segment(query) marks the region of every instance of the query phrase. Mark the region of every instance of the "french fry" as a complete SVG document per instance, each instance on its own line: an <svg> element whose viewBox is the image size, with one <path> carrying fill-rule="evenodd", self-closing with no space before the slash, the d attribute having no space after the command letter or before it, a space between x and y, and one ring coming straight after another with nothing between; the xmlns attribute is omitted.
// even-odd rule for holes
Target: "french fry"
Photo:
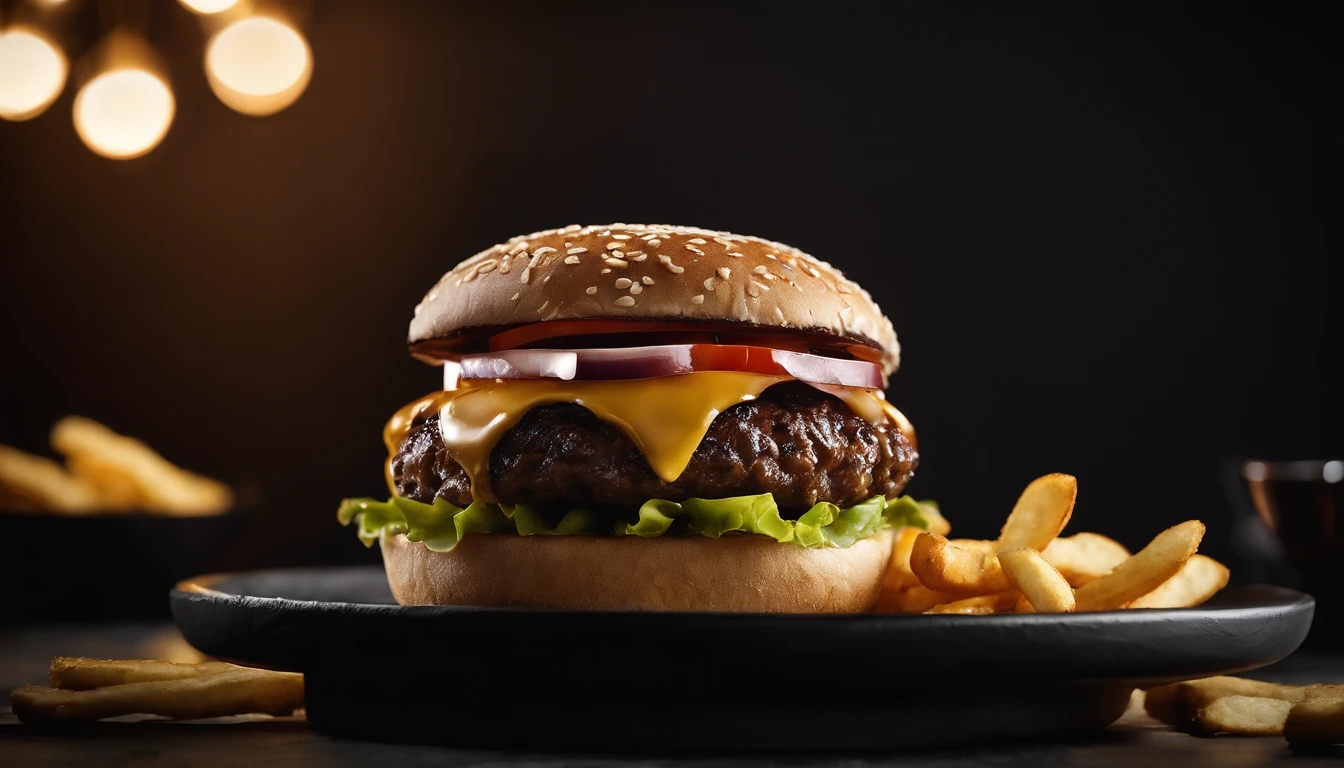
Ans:
<svg viewBox="0 0 1344 768"><path fill-rule="evenodd" d="M142 442L116 433L104 426L88 419L71 416L63 419L54 426L51 435L51 445L67 457L73 467L107 489L117 497L125 499L132 489L144 499L147 508L185 514L213 514L227 509L232 504L232 494L228 487L216 481L178 468Z"/></svg>
<svg viewBox="0 0 1344 768"><path fill-rule="evenodd" d="M98 504L94 489L57 463L43 457L32 455L0 444L0 494L6 498L6 508L37 508L79 513L92 509Z"/></svg>
<svg viewBox="0 0 1344 768"><path fill-rule="evenodd" d="M936 606L956 600L956 596L930 589L921 585L916 585L906 589L892 592L884 591L880 593L877 603L873 609L878 612L908 614L921 614Z"/></svg>
<svg viewBox="0 0 1344 768"><path fill-rule="evenodd" d="M1122 545L1106 536L1088 532L1081 532L1071 536L1055 538L1042 552L1046 560L1058 570L1072 586L1077 587L1109 573L1117 566L1130 557L1130 552Z"/></svg>
<svg viewBox="0 0 1344 768"><path fill-rule="evenodd" d="M922 505L922 511L928 522L928 530L943 536L947 536L951 530L951 526L948 520L942 515L940 511L927 505Z"/></svg>
<svg viewBox="0 0 1344 768"><path fill-rule="evenodd" d="M981 615L1010 612L1017 602L1019 596L1017 592L1009 592L975 596L937 605L924 612L928 614L948 614Z"/></svg>
<svg viewBox="0 0 1344 768"><path fill-rule="evenodd" d="M1179 728L1189 727L1194 721L1197 711L1218 699L1233 696L1274 699L1291 702L1320 697L1344 696L1344 686L1294 686L1229 676L1215 676L1154 687L1147 691L1145 697L1145 710L1156 719Z"/></svg>
<svg viewBox="0 0 1344 768"><path fill-rule="evenodd" d="M963 596L1004 592L1012 588L993 552L985 550L977 551L955 547L944 537L923 531L916 538L911 556L911 569L922 585L931 589Z"/></svg>
<svg viewBox="0 0 1344 768"><path fill-rule="evenodd" d="M1215 699L1197 711L1194 720L1196 726L1204 733L1258 736L1281 735L1290 712L1294 708L1295 702L1271 698L1236 695L1231 695Z"/></svg>
<svg viewBox="0 0 1344 768"><path fill-rule="evenodd" d="M1294 705L1284 723L1283 734L1289 743L1300 744L1337 744L1344 743L1344 693L1338 693L1338 697L1310 699Z"/></svg>
<svg viewBox="0 0 1344 768"><path fill-rule="evenodd" d="M1153 591L1131 602L1128 608L1179 608L1199 606L1223 588L1229 580L1230 572L1222 563L1203 555L1195 554L1183 565L1177 573Z"/></svg>
<svg viewBox="0 0 1344 768"><path fill-rule="evenodd" d="M239 669L236 665L220 662L183 663L149 660L109 660L71 657L56 657L51 663L49 677L50 687L68 690L86 690L123 684L183 679Z"/></svg>
<svg viewBox="0 0 1344 768"><path fill-rule="evenodd" d="M90 690L73 691L30 685L14 692L11 697L12 710L26 724L52 724L90 721L130 714L151 714L177 719L194 719L252 713L273 713L289 711L301 705L303 697L303 675L254 669L240 668L228 671L181 679L129 683Z"/></svg>
<svg viewBox="0 0 1344 768"><path fill-rule="evenodd" d="M893 538L892 551L887 570L884 574L882 592L896 592L919 583L910 568L910 559L915 540L920 532L917 528L906 527L899 530Z"/></svg>
<svg viewBox="0 0 1344 768"><path fill-rule="evenodd" d="M1158 535L1143 549L1113 569L1111 573L1084 584L1075 591L1076 611L1094 611L1118 609L1147 594L1175 575L1196 551L1206 528L1200 521L1190 520L1172 527Z"/></svg>
<svg viewBox="0 0 1344 768"><path fill-rule="evenodd" d="M1023 492L1008 517L995 544L995 550L1025 547L1040 551L1044 549L1055 539L1068 523L1076 500L1077 490L1077 479L1070 475L1056 473L1043 476L1031 482Z"/></svg>
<svg viewBox="0 0 1344 768"><path fill-rule="evenodd" d="M1023 547L1002 550L997 554L998 560L1008 581L1029 603L1036 613L1065 613L1074 611L1075 601L1073 590L1063 576L1037 550Z"/></svg>

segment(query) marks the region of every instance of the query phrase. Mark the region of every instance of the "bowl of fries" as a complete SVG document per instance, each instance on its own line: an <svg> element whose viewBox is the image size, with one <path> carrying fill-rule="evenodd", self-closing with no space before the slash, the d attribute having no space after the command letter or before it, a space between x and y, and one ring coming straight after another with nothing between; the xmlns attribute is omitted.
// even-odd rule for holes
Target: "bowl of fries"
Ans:
<svg viewBox="0 0 1344 768"><path fill-rule="evenodd" d="M225 484L175 465L146 444L84 417L68 416L54 424L49 445L60 461L0 444L0 518L9 534L19 540L58 548L59 557L0 558L0 571L12 584L24 584L8 599L1 623L46 617L95 618L168 614L164 594L175 581L199 570L204 562L214 567L228 566L228 552L241 530L242 515L233 489Z"/></svg>

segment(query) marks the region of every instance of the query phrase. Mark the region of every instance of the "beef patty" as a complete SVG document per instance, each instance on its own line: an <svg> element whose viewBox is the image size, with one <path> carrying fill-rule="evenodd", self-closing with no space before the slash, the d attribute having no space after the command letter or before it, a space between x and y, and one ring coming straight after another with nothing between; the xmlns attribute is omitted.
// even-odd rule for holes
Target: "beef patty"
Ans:
<svg viewBox="0 0 1344 768"><path fill-rule="evenodd" d="M855 414L841 400L799 382L788 382L767 389L759 398L732 406L716 417L683 473L671 484L659 479L627 434L576 404L565 403L534 407L496 444L490 459L491 484L500 501L635 508L650 499L718 498L770 492L782 510L797 513L825 500L843 507L876 495L891 497L903 490L918 463L918 454L906 436L891 424L873 425ZM437 412L413 425L392 461L392 475L398 495L430 504L436 496L462 507L471 502L470 480L441 441Z"/></svg>

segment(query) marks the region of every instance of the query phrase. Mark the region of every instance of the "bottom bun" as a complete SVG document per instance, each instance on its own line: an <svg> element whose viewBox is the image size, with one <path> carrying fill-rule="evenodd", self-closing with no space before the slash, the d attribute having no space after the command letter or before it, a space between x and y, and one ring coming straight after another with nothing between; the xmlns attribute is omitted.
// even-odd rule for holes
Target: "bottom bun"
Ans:
<svg viewBox="0 0 1344 768"><path fill-rule="evenodd" d="M400 534L383 540L381 546L389 584L396 600L403 605L455 605L531 607L559 609L811 613L859 612L867 610L876 599L890 556L892 533L884 532L846 548L807 549L755 535L726 536L715 540L697 536L652 538L567 535L468 534L449 552L434 552Z"/></svg>

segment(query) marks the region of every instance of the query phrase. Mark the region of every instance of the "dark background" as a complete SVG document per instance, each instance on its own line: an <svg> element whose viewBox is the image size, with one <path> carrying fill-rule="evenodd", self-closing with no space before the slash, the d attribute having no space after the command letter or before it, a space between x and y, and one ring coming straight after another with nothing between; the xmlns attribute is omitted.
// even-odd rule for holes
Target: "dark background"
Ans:
<svg viewBox="0 0 1344 768"><path fill-rule="evenodd" d="M403 340L414 303L456 261L512 235L571 223L666 222L732 230L789 242L834 263L871 291L894 321L905 351L889 395L918 425L923 461L911 492L940 500L961 536L991 536L1028 479L1053 470L1080 477L1077 526L1111 533L1133 547L1180 518L1212 522L1208 552L1227 553L1227 505L1216 474L1225 456L1312 457L1344 454L1336 216L1340 210L1340 13L1334 4L1191 5L877 4L380 3L323 0L303 28L315 52L314 80L290 109L262 120L233 113L211 95L200 66L204 37L197 20L175 3L155 3L149 33L170 64L179 113L163 145L138 161L107 161L82 147L70 123L71 89L42 117L0 126L0 441L41 451L51 422L67 412L86 414L146 440L174 461L258 490L253 530L228 557L231 566L332 562L371 556L333 518L340 497L382 493L380 427L397 406L436 387L436 372L406 356ZM93 21L72 35L91 43Z"/></svg>

